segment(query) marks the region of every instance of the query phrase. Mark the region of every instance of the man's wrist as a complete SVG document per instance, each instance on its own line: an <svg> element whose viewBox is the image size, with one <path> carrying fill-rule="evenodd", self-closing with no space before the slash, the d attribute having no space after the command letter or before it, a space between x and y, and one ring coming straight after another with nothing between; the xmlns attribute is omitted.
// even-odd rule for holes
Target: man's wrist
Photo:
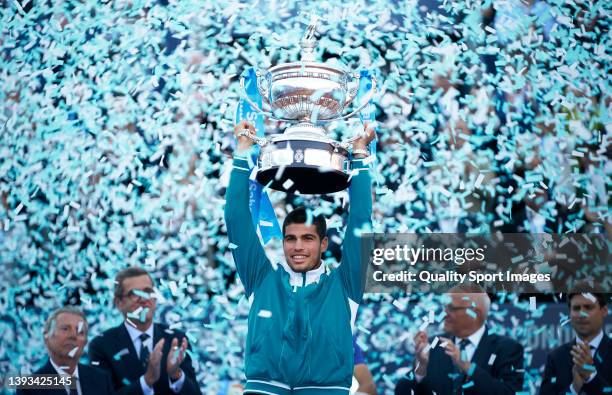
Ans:
<svg viewBox="0 0 612 395"><path fill-rule="evenodd" d="M252 147L252 144L241 144L239 143L235 151L238 156L245 156L249 155Z"/></svg>
<svg viewBox="0 0 612 395"><path fill-rule="evenodd" d="M140 384L143 394L146 395L153 394L153 387L154 383L149 383L147 380L147 376L145 373L144 375L140 377Z"/></svg>
<svg viewBox="0 0 612 395"><path fill-rule="evenodd" d="M414 371L415 375L421 376L424 377L427 375L427 366L417 362L417 365Z"/></svg>
<svg viewBox="0 0 612 395"><path fill-rule="evenodd" d="M180 380L180 379L182 375L182 371L181 369L177 369L177 371L173 374L170 377L170 378L172 382L176 382L176 381Z"/></svg>
<svg viewBox="0 0 612 395"><path fill-rule="evenodd" d="M369 152L365 149L353 149L352 152L353 158L357 159L361 159L366 158L369 154Z"/></svg>
<svg viewBox="0 0 612 395"><path fill-rule="evenodd" d="M597 370L595 370L591 372L589 376L585 379L585 383L589 383L590 382L594 379L597 374Z"/></svg>
<svg viewBox="0 0 612 395"><path fill-rule="evenodd" d="M574 395L578 395L579 390L580 392L581 386L582 385L575 385L577 384L573 382L570 386L570 393Z"/></svg>
<svg viewBox="0 0 612 395"><path fill-rule="evenodd" d="M461 370L464 372L462 373L468 374L470 371L472 364L471 362L467 361L462 361Z"/></svg>

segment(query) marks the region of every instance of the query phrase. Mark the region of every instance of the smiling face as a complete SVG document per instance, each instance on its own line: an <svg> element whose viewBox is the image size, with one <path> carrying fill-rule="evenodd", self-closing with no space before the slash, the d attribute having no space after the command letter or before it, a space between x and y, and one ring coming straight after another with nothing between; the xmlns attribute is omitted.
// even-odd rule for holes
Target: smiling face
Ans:
<svg viewBox="0 0 612 395"><path fill-rule="evenodd" d="M78 361L82 356L87 340L87 326L82 317L76 314L68 313L59 313L49 332L45 334L45 342L50 356L56 364L63 366L68 364L72 361Z"/></svg>
<svg viewBox="0 0 612 395"><path fill-rule="evenodd" d="M597 300L593 298L588 298L581 294L572 296L570 303L570 317L572 326L580 338L584 340L589 341L597 335L602 330L605 318L608 314L608 310L607 306L600 306Z"/></svg>
<svg viewBox="0 0 612 395"><path fill-rule="evenodd" d="M141 308L148 308L147 314L143 316L139 314L137 318L128 317L137 327L141 326L146 329L152 322L156 307L156 300L154 296L153 284L151 279L148 275L144 274L138 276L125 278L122 282L122 289L123 293L115 298L115 304L125 317L129 314Z"/></svg>
<svg viewBox="0 0 612 395"><path fill-rule="evenodd" d="M317 233L316 225L293 223L286 226L283 241L283 248L286 259L289 265L294 272L303 273L318 268L321 263L321 254L326 251L328 244L328 240L325 236L322 241Z"/></svg>

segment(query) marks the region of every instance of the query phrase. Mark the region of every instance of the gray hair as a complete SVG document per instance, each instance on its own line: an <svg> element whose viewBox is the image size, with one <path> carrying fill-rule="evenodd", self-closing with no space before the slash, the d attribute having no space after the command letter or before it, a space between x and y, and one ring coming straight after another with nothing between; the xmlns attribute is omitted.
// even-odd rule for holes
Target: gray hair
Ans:
<svg viewBox="0 0 612 395"><path fill-rule="evenodd" d="M76 315L80 316L83 320L84 323L83 326L86 333L88 329L88 325L86 317L83 311L75 307L70 306L66 306L57 309L53 311L44 324L43 334L46 338L50 333L55 331L56 323L58 316L63 313Z"/></svg>
<svg viewBox="0 0 612 395"><path fill-rule="evenodd" d="M455 286L448 293L459 293L472 294L475 298L478 305L482 307L483 318L485 321L488 316L490 309L491 301L489 296L486 292L484 288L479 285L475 283L462 283Z"/></svg>

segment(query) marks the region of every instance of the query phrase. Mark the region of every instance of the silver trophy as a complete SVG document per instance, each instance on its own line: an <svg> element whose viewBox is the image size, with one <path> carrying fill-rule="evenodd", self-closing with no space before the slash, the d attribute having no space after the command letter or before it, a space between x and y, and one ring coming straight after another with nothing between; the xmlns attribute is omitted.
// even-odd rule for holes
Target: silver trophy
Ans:
<svg viewBox="0 0 612 395"><path fill-rule="evenodd" d="M256 86L262 98L262 107L258 106L249 96L245 84L245 75L241 76L240 82L243 95L252 108L270 118L291 123L284 133L263 138L251 136L254 142L260 146L256 179L262 184L277 190L307 194L320 194L336 192L347 188L350 182L350 170L349 151L354 138L343 142L336 141L328 136L324 125L335 120L351 118L368 104L376 89L376 79L372 76L367 75L371 82L370 89L364 94L358 107L348 114L344 115L345 110L355 99L359 90L361 73L349 73L337 67L314 61L314 50L316 46L316 40L314 36L315 26L311 24L300 43L301 49L301 62L283 63L270 68L266 72L256 71Z"/></svg>

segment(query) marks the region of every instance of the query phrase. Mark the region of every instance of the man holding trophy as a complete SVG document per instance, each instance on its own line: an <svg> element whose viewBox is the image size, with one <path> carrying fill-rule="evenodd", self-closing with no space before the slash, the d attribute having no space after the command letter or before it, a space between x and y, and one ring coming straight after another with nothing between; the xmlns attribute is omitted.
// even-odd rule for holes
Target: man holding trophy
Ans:
<svg viewBox="0 0 612 395"><path fill-rule="evenodd" d="M239 275L246 291L246 295L252 303L249 315L245 363L247 381L244 394L331 394L348 394L352 379L353 361L352 325L363 293L360 231L371 231L371 182L367 164L363 164L367 145L374 137L374 130L366 128L366 133L353 141L352 179L349 190L350 208L347 228L342 248L342 262L338 268L330 270L321 261L321 255L327 247L325 218L309 215L305 209L297 209L288 214L283 224L283 248L288 267L281 265L274 269L266 255L250 219L248 184L250 171L246 157L253 142L246 134L255 132L252 125L243 122L235 127L238 143L226 196L225 217L229 239L235 246L232 251Z"/></svg>
<svg viewBox="0 0 612 395"><path fill-rule="evenodd" d="M334 120L347 118L359 112L366 104L361 104L352 113L342 116L343 110L356 99L366 95L368 104L375 90L376 80L366 71L353 75L337 67L314 61L314 24L301 41L303 59L299 62L280 64L269 69L265 74L251 70L241 76L243 99L236 114L243 115L251 109L285 122L295 122L284 133L267 138L263 137L261 121L256 127L237 116L235 132L238 142L226 195L225 218L230 245L239 276L251 305L245 354L246 394L303 395L348 395L352 381L354 352L352 333L358 306L362 299L366 260L362 260L362 232L371 232L372 197L370 176L367 162L368 144L375 138L375 132L361 113L365 131L348 141L338 142L329 137L323 125ZM280 191L314 194L337 192L349 187L350 209L340 265L332 269L322 264L321 255L328 247L325 218L301 207L288 214L282 226L283 251L287 262L273 267L266 255L256 232L258 224L257 214L252 215L249 204L254 201L249 188L253 142L259 146L255 177L261 184ZM267 104L269 110L264 112L262 104Z"/></svg>

